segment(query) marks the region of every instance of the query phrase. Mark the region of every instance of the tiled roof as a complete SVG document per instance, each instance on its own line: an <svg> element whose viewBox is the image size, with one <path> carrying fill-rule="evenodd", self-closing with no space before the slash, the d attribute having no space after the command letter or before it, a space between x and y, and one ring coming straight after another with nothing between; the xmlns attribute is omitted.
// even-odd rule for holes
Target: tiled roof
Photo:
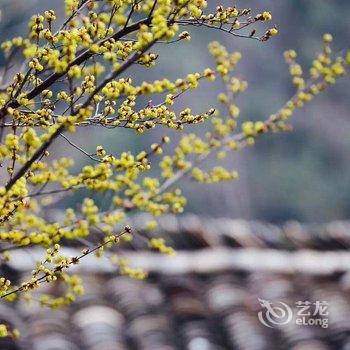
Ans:
<svg viewBox="0 0 350 350"><path fill-rule="evenodd" d="M152 350L212 350L235 349L249 350L270 349L316 350L333 349L350 349L350 265L347 251L350 241L350 223L338 222L322 225L304 225L289 223L281 227L255 222L220 219L205 220L194 216L179 218L168 217L160 221L161 234L180 251L175 258L165 257L169 262L160 268L157 254L142 252L145 247L142 238L136 238L133 246L126 247L124 253L150 266L150 277L144 281L137 281L118 275L104 264L82 263L80 273L83 277L86 294L70 307L54 311L39 308L35 303L29 306L24 304L0 304L0 318L19 328L22 334L21 339L14 341L7 339L0 341L0 350L20 349L27 350L120 350L129 349ZM328 307L329 327L297 325L293 320L284 325L277 325L272 329L259 322L258 314L262 309L258 298L277 302L282 301L291 307L295 315L297 301L328 301ZM24 274L26 257L24 252L23 258L17 256L10 267L14 273ZM300 265L298 269L290 269L288 265L303 253L310 257L311 262L305 258L306 267ZM133 224L142 235L146 234L143 229L146 217L136 217ZM261 259L268 260L271 254L280 254L269 262L280 266L272 269ZM55 293L52 285L45 285L45 290ZM242 261L229 259L237 253ZM225 251L225 259L215 255ZM215 258L221 259L222 264L215 264ZM180 270L171 266L182 263ZM200 263L205 268L197 268Z"/></svg>

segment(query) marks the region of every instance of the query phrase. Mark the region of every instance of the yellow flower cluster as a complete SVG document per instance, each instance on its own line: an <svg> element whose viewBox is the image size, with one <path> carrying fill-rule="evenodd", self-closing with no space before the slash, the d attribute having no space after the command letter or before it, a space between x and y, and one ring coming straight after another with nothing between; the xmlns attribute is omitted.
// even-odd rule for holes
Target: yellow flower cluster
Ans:
<svg viewBox="0 0 350 350"><path fill-rule="evenodd" d="M171 247L170 247L165 244L165 240L161 238L152 238L149 243L151 248L152 248L159 251L161 253L168 255L174 255L176 254L175 250Z"/></svg>
<svg viewBox="0 0 350 350"><path fill-rule="evenodd" d="M39 299L40 305L48 307L52 309L56 309L62 306L70 304L76 300L76 298L84 294L84 289L82 285L82 281L80 277L76 275L69 275L66 273L61 273L60 277L62 281L67 287L67 289L64 295L57 297L55 297L49 294L42 294Z"/></svg>
<svg viewBox="0 0 350 350"><path fill-rule="evenodd" d="M134 268L130 267L129 262L127 259L118 259L117 263L119 266L120 271L121 275L127 276L132 278L135 279L142 280L146 278L147 278L147 272L146 272L141 268Z"/></svg>
<svg viewBox="0 0 350 350"><path fill-rule="evenodd" d="M217 67L216 68L217 72L225 79L223 80L227 80L228 78L229 73L234 69L241 58L241 54L238 52L233 52L233 53L229 55L225 47L217 42L212 42L209 46L209 50L213 57L215 58Z"/></svg>
<svg viewBox="0 0 350 350"><path fill-rule="evenodd" d="M197 181L203 183L216 183L226 181L231 181L238 178L238 173L235 171L229 171L222 167L215 167L208 173L207 173L200 169L196 167L192 169L192 177Z"/></svg>
<svg viewBox="0 0 350 350"><path fill-rule="evenodd" d="M21 335L20 334L19 330L15 328L16 329L10 329L9 326L8 326L4 324L0 324L0 338L10 337L13 338L17 338Z"/></svg>

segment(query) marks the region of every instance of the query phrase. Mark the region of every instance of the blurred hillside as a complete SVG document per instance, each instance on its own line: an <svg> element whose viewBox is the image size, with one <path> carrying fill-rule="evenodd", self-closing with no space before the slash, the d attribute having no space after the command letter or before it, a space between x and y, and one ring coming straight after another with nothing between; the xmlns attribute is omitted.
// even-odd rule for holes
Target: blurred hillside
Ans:
<svg viewBox="0 0 350 350"><path fill-rule="evenodd" d="M230 155L227 161L240 172L240 180L229 184L221 184L204 189L199 185L184 183L183 187L190 194L188 211L213 216L252 218L278 222L290 219L321 222L350 217L350 155L348 151L350 144L349 94L350 78L344 78L326 94L316 99L306 108L296 114L293 120L294 132L290 134L270 135L257 142L256 146L239 154ZM294 92L283 57L283 51L292 47L299 52L299 61L305 65L311 62L314 54L320 50L320 44L323 33L330 32L335 36L334 45L337 52L349 46L350 19L350 2L346 0L286 0L282 1L264 0L243 0L233 3L239 7L251 7L255 12L267 9L271 11L280 30L280 35L266 43L234 38L223 33L204 30L193 30L191 43L157 48L161 54L158 68L138 75L136 80L180 77L213 64L206 49L209 40L218 40L227 45L228 49L242 51L243 58L237 69L237 75L246 79L250 86L245 94L238 98L243 118L264 119L279 108ZM0 0L1 17L0 26L0 40L26 32L26 21L33 14L48 8L60 9L61 0ZM103 137L115 153L128 149L137 151L164 132L159 131L148 134L148 138L140 138L126 131L112 131L85 129L74 137L82 147L93 150ZM200 90L184 96L179 103L178 109L185 105L191 105L194 111L203 111L209 106L216 106L216 96L221 86L204 84ZM68 145L55 143L55 152L62 153ZM232 1L209 1L211 7L219 3L232 6ZM61 205L66 206L80 199L77 195ZM80 155L76 153L76 158L83 162Z"/></svg>

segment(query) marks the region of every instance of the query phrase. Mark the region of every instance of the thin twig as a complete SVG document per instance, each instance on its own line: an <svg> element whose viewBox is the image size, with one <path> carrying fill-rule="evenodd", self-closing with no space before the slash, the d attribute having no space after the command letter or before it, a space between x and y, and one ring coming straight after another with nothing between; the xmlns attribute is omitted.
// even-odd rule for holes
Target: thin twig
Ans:
<svg viewBox="0 0 350 350"><path fill-rule="evenodd" d="M68 143L82 153L91 159L97 162L103 163L104 162L99 159L94 157L90 154L88 153L83 149L71 141L68 137L61 133L60 136L64 138Z"/></svg>
<svg viewBox="0 0 350 350"><path fill-rule="evenodd" d="M80 260L89 255L104 247L109 244L117 240L123 235L132 231L128 226L122 232L110 239L99 244L93 248L88 248L80 255L75 257L71 257L68 262L66 266L55 266L53 272L47 273L40 277L36 279L34 285L32 280L28 285L32 284L33 286L38 283L40 284L46 281L47 277L49 277L52 273L56 275L62 272L62 270L67 269L72 265L79 264ZM0 296L0 299L7 297L11 295L20 292L29 286L23 285L15 289L4 294Z"/></svg>

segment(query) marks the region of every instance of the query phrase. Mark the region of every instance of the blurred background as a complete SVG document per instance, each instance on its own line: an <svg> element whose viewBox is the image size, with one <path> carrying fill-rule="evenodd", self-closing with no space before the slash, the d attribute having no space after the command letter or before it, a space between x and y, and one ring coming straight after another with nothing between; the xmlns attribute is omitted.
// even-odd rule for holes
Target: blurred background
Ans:
<svg viewBox="0 0 350 350"><path fill-rule="evenodd" d="M208 186L204 192L202 186L184 182L182 186L189 197L187 211L213 217L223 216L232 218L259 219L277 223L292 219L307 222L326 222L330 220L348 218L350 213L350 142L349 95L350 81L346 76L339 83L296 114L292 121L295 131L288 134L268 135L259 140L254 148L230 155L227 159L228 166L236 168L240 174L240 180L231 183ZM171 48L158 46L157 50L161 53L158 68L138 73L135 80L140 81L166 77L172 79L185 76L189 73L214 65L207 51L207 45L210 40L217 40L225 44L230 51L240 51L243 57L236 71L237 76L246 79L249 84L248 90L237 99L242 119L264 119L277 110L294 92L283 56L284 50L292 48L298 51L299 60L307 71L314 55L320 50L322 35L326 32L334 34L334 51L338 52L348 47L350 27L350 4L348 0L286 0L282 1L266 0L238 0L233 4L240 8L251 7L254 13L269 9L273 15L273 23L279 26L280 35L265 43L236 38L210 29L191 30L192 42L176 45ZM26 32L26 22L30 16L50 7L62 12L61 0L0 0L1 17L0 24L0 40L4 40L8 35L15 36ZM93 130L89 128L82 131L76 138L85 149L93 151L102 138L108 149L116 153L129 149L135 153L169 131L159 129L141 138L128 131L113 131ZM214 84L204 83L199 90L185 95L177 102L175 109L179 110L185 106L191 106L196 113L217 105L216 96L222 87L219 82ZM80 194L76 195L59 204L65 207L79 202ZM210 0L210 7L219 4L232 5L232 1ZM61 155L67 146L56 143L54 151ZM77 167L89 161L76 153ZM256 27L261 34L265 28L261 25ZM174 134L172 138L176 140L178 135Z"/></svg>

